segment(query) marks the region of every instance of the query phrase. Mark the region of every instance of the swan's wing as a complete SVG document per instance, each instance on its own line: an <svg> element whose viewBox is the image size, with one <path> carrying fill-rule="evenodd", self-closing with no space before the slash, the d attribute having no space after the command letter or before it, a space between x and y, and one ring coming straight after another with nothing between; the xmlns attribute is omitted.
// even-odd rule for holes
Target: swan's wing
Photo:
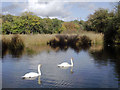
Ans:
<svg viewBox="0 0 120 90"><path fill-rule="evenodd" d="M29 72L31 73L28 73L21 77L24 77L22 78L27 77L34 77L38 76L38 73L33 72Z"/></svg>
<svg viewBox="0 0 120 90"><path fill-rule="evenodd" d="M58 65L59 66L69 66L71 65L66 62L65 62Z"/></svg>

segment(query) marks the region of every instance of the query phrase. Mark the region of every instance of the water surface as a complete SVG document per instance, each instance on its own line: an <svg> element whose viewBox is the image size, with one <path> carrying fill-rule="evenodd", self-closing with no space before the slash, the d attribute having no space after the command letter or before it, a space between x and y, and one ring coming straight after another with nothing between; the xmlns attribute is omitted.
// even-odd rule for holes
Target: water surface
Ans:
<svg viewBox="0 0 120 90"><path fill-rule="evenodd" d="M77 50L70 48L64 49L66 50L61 49L47 50L46 49L36 54L28 54L24 53L24 52L17 55L14 53L6 53L2 58L2 87L5 88L118 88L120 85L120 58L119 54L120 52L120 48L114 48L110 47L102 49L95 49L95 47L91 47L88 49L83 49ZM21 79L21 76L28 72L37 72L37 68L38 64L42 64L41 70L42 74L39 78L38 76L35 80L27 80ZM63 69L57 67L57 64L64 62L66 62L70 63L70 58L73 57L74 66L73 68L69 68Z"/></svg>

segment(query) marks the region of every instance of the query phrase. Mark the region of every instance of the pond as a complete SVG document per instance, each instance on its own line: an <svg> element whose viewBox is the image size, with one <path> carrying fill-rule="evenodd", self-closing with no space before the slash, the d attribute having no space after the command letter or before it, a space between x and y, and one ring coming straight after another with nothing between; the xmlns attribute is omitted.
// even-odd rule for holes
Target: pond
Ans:
<svg viewBox="0 0 120 90"><path fill-rule="evenodd" d="M120 85L120 57L119 52L120 54L120 48L116 47L110 47L104 48L100 46L92 46L94 47L76 49L70 48L63 49L56 47L58 48L52 48L48 50L45 49L40 52L33 54L32 53L28 54L24 52L20 53L17 57L16 52L12 53L5 53L2 57L2 87L5 88L118 88ZM25 73L32 72L37 72L37 68L38 64L42 64L41 69L42 76L35 78L31 80L26 80L21 78ZM72 69L72 67L66 68L59 68L57 65L63 62L67 62L70 63L70 58L73 57L73 61L74 65Z"/></svg>

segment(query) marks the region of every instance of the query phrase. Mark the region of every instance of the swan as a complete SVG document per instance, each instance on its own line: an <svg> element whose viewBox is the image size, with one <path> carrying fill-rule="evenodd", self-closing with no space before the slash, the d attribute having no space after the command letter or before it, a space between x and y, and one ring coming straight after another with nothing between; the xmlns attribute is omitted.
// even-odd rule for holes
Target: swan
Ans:
<svg viewBox="0 0 120 90"><path fill-rule="evenodd" d="M41 71L40 70L41 64L39 64L38 67L38 73L33 72L27 73L23 76L22 77L23 79L34 78L38 76L41 76Z"/></svg>
<svg viewBox="0 0 120 90"><path fill-rule="evenodd" d="M73 58L71 58L71 64L70 64L66 62L64 62L58 65L58 67L73 67Z"/></svg>

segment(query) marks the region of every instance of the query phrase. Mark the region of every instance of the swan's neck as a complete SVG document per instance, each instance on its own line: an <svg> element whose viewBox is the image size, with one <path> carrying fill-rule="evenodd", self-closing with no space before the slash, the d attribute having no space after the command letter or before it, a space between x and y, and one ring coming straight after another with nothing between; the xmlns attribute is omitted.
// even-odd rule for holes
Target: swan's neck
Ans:
<svg viewBox="0 0 120 90"><path fill-rule="evenodd" d="M38 74L41 75L40 66L39 64L38 67Z"/></svg>
<svg viewBox="0 0 120 90"><path fill-rule="evenodd" d="M71 66L73 66L73 60L71 58Z"/></svg>

